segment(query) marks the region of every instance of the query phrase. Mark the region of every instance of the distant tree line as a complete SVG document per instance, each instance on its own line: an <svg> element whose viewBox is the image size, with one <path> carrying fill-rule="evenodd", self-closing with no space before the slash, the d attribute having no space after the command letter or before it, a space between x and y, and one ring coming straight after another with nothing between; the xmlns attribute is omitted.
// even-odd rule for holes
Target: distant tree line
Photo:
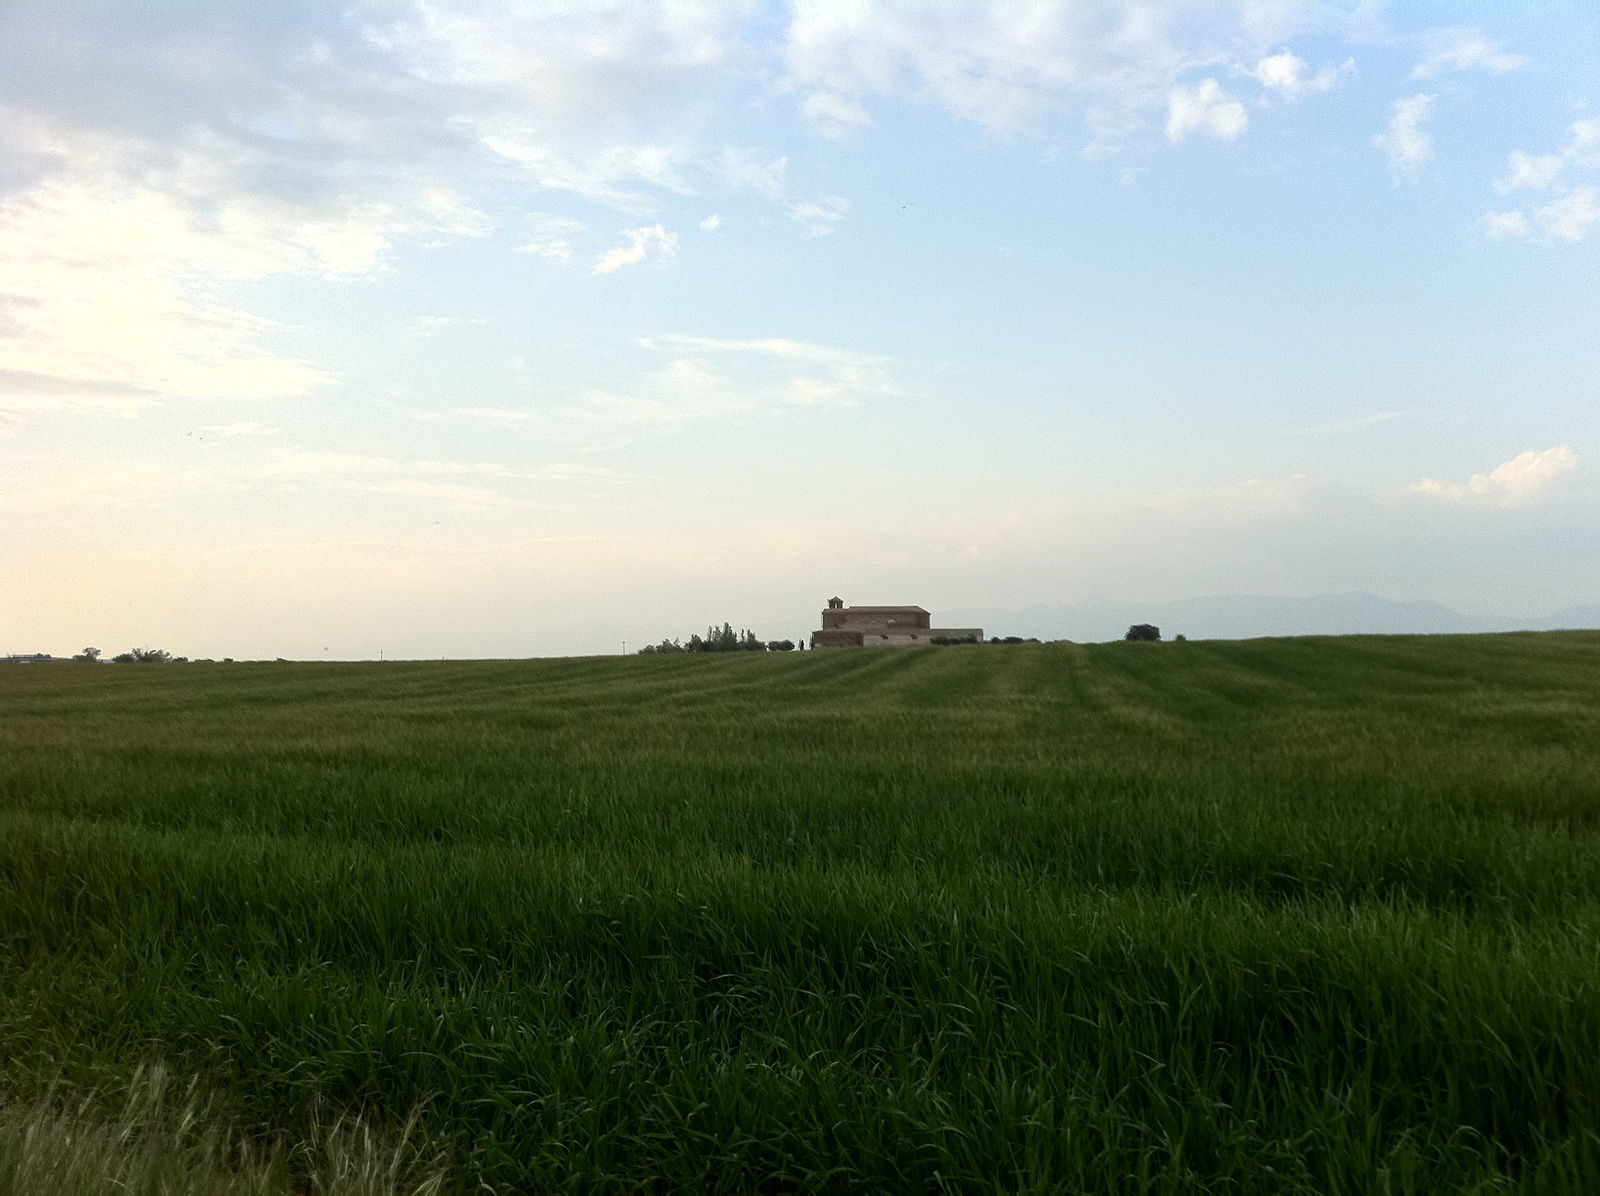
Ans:
<svg viewBox="0 0 1600 1196"><path fill-rule="evenodd" d="M189 658L175 655L163 649L136 647L127 652L118 654L110 658L111 663L130 664L189 663ZM98 663L102 661L103 653L98 647L87 647L70 659L82 663Z"/></svg>
<svg viewBox="0 0 1600 1196"><path fill-rule="evenodd" d="M638 650L638 654L665 654L691 652L794 651L795 643L791 640L762 641L749 629L735 631L730 624L725 622L720 629L714 626L708 627L705 635L693 634L685 643L675 639L665 639L658 644L648 645Z"/></svg>

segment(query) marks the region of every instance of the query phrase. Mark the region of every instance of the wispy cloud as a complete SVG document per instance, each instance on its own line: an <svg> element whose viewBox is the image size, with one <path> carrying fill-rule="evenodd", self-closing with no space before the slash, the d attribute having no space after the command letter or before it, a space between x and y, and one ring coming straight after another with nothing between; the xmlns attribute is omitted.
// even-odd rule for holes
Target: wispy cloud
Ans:
<svg viewBox="0 0 1600 1196"><path fill-rule="evenodd" d="M1430 79L1448 73L1476 70L1499 74L1519 69L1527 64L1527 57L1506 51L1478 30L1467 28L1446 28L1433 31L1423 36L1424 56L1410 72L1413 79Z"/></svg>
<svg viewBox="0 0 1600 1196"><path fill-rule="evenodd" d="M723 149L719 158L718 170L725 184L737 190L748 191L774 202L783 201L789 187L789 162L786 156L776 156L754 148L729 146Z"/></svg>
<svg viewBox="0 0 1600 1196"><path fill-rule="evenodd" d="M458 418L508 431L520 431L587 446L622 444L637 436L708 423L739 423L812 409L840 409L905 394L893 376L891 359L883 355L784 338L728 338L678 334L661 334L636 338L636 345L663 363L648 368L630 385L590 388L533 406L463 406L451 411Z"/></svg>
<svg viewBox="0 0 1600 1196"><path fill-rule="evenodd" d="M1391 173L1398 179L1415 179L1421 165L1433 157L1433 139L1422 126L1431 114L1435 95L1419 93L1395 102L1386 131L1373 137L1373 143L1387 154Z"/></svg>
<svg viewBox="0 0 1600 1196"><path fill-rule="evenodd" d="M801 104L801 112L813 129L825 136L836 138L842 138L875 123L870 113L858 100L836 92L818 91L807 96Z"/></svg>
<svg viewBox="0 0 1600 1196"><path fill-rule="evenodd" d="M546 211L528 212L526 217L530 232L528 239L516 248L514 252L535 256L557 265L566 265L573 257L572 235L585 229L587 225L575 219Z"/></svg>
<svg viewBox="0 0 1600 1196"><path fill-rule="evenodd" d="M1533 230L1524 212L1520 210L1487 212L1481 219L1485 234L1492 239L1518 238L1528 236Z"/></svg>
<svg viewBox="0 0 1600 1196"><path fill-rule="evenodd" d="M832 233L848 213L849 201L840 196L823 195L810 200L790 205L787 210L789 217L813 236L824 236Z"/></svg>
<svg viewBox="0 0 1600 1196"><path fill-rule="evenodd" d="M675 257L678 243L677 234L657 225L621 230L627 243L602 253L596 260L591 270L592 274L609 274L627 266L641 263L649 256L669 260Z"/></svg>

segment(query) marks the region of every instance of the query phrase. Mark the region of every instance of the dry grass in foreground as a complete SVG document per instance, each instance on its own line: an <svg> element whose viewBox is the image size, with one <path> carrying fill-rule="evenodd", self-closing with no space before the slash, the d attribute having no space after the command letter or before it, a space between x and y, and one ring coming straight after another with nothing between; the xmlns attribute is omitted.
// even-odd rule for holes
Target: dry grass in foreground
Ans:
<svg viewBox="0 0 1600 1196"><path fill-rule="evenodd" d="M262 1142L242 1132L220 1100L193 1083L179 1087L162 1067L146 1067L134 1076L125 1099L108 1111L102 1094L66 1099L58 1088L28 1103L0 1103L0 1196L274 1196L312 1192L356 1196L435 1196L446 1191L446 1172L438 1160L418 1160L415 1119L394 1130L380 1131L349 1114L315 1120L309 1139L291 1147L279 1141Z"/></svg>

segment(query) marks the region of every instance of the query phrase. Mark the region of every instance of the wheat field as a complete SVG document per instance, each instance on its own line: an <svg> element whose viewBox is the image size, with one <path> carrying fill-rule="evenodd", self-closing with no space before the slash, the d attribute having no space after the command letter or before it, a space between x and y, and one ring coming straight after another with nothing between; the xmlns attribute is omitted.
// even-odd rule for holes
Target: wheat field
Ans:
<svg viewBox="0 0 1600 1196"><path fill-rule="evenodd" d="M1499 636L1377 637L422 663L10 667L0 679L0 1192L113 1191L1281 1192L1600 1191L1600 633Z"/></svg>

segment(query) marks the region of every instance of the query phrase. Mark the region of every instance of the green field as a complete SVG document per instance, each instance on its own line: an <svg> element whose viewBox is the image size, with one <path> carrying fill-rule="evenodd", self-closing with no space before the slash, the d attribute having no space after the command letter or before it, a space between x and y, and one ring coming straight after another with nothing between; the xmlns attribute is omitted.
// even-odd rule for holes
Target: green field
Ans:
<svg viewBox="0 0 1600 1196"><path fill-rule="evenodd" d="M1289 1192L1600 1191L1600 633L1551 633L676 656L461 663L35 666L0 669L0 1191L27 1191L55 1124L82 1149L153 1073L202 1095L185 1123L177 1095L141 1121L190 1166L209 1149L223 1178L247 1172L246 1145L304 1186L330 1123L377 1139L460 1190Z"/></svg>

